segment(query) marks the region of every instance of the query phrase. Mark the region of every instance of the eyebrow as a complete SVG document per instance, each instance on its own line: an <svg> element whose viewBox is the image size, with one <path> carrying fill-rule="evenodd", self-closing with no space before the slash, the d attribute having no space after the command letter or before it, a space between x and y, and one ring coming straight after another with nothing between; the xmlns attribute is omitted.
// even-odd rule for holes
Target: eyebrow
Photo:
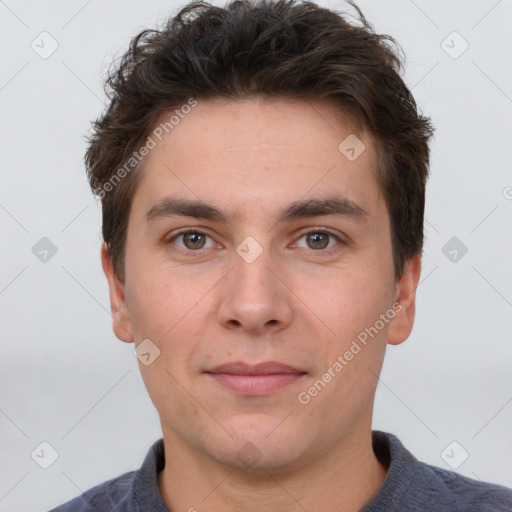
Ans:
<svg viewBox="0 0 512 512"><path fill-rule="evenodd" d="M282 210L278 217L277 222L284 222L296 219L330 215L339 215L362 222L369 219L369 213L354 202L341 196L326 198L295 201ZM147 211L145 218L148 223L158 219L179 216L193 217L199 219L215 220L227 224L231 216L227 213L212 205L199 200L166 197L158 202Z"/></svg>

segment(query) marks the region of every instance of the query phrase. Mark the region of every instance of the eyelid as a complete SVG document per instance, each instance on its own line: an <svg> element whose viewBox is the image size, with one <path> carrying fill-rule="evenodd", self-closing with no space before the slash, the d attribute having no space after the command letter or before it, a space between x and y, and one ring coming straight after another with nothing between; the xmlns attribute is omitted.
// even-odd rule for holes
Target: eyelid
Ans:
<svg viewBox="0 0 512 512"><path fill-rule="evenodd" d="M329 234L343 242L341 234L335 231L330 228L328 228L320 226L309 226L306 228L304 228L298 231L298 235L302 236L306 234L313 233L325 233Z"/></svg>

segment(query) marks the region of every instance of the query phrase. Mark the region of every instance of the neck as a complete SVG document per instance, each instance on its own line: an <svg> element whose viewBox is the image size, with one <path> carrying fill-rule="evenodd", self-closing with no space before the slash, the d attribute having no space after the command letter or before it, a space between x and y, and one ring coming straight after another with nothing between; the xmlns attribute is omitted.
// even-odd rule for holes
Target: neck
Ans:
<svg viewBox="0 0 512 512"><path fill-rule="evenodd" d="M257 472L225 466L195 451L183 443L180 438L164 431L165 468L158 476L158 483L163 499L170 511L198 511L206 509L210 512L223 512L230 510L245 512L285 512L325 510L343 510L347 512L357 512L372 499L384 482L387 470L377 459L372 448L371 428L367 427L345 438L333 449L298 468L261 470Z"/></svg>

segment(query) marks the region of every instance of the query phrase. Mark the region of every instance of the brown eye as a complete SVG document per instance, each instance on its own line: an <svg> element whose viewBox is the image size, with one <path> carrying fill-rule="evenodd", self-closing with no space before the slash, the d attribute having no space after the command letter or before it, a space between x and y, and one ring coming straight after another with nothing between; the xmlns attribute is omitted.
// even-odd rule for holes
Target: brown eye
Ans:
<svg viewBox="0 0 512 512"><path fill-rule="evenodd" d="M303 249L307 249L316 253L320 256L326 254L330 254L340 250L345 244L342 238L331 232L322 230L311 230L308 232L303 233L301 237L295 242L294 246Z"/></svg>
<svg viewBox="0 0 512 512"><path fill-rule="evenodd" d="M204 247L205 243L205 235L201 233L192 232L190 233L186 233L182 235L183 237L184 245L189 249L200 249Z"/></svg>
<svg viewBox="0 0 512 512"><path fill-rule="evenodd" d="M170 238L167 243L176 245L182 249L191 252L197 252L202 249L213 247L215 245L210 236L200 231L191 230L189 231L183 231Z"/></svg>
<svg viewBox="0 0 512 512"><path fill-rule="evenodd" d="M314 233L310 233L306 235L306 239L309 247L313 249L322 249L326 248L329 243L329 237L332 236L327 233L318 232Z"/></svg>

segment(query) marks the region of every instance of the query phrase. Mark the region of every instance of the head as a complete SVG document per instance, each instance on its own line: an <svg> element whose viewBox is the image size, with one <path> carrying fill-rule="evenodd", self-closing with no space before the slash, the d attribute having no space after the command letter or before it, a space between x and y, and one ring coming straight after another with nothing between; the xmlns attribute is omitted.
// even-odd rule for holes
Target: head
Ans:
<svg viewBox="0 0 512 512"><path fill-rule="evenodd" d="M339 440L370 426L373 398L387 343L396 344L406 340L412 328L423 240L423 214L429 158L428 142L433 130L429 120L419 114L414 99L401 78L399 48L390 36L377 35L358 9L359 24L352 24L342 15L309 2L241 0L218 8L203 2L187 5L160 30L145 30L133 39L129 49L107 79L110 106L98 121L85 158L91 187L102 200L103 232L102 263L109 281L115 335L127 342L149 340L160 354L150 365L140 364L143 378L160 415L163 430L196 451L223 462L242 464L236 454L249 442L262 452L261 464L276 468L313 459L318 450L328 453ZM230 390L211 372L219 365L239 360L253 364L271 360L285 363L298 370L289 384L276 390L253 394ZM288 410L291 417L276 429Z"/></svg>

